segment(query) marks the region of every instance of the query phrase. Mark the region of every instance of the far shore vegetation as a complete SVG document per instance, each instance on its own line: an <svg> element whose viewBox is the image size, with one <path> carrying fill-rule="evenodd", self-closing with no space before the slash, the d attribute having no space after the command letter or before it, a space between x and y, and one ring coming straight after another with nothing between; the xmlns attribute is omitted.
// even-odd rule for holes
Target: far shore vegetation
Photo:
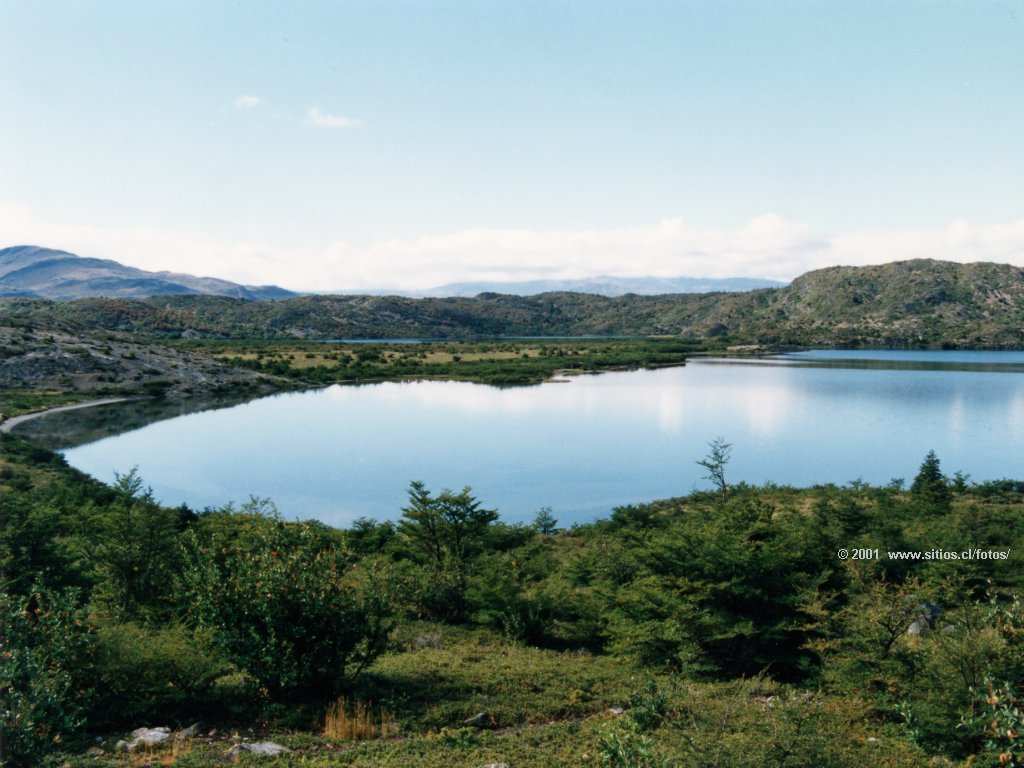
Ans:
<svg viewBox="0 0 1024 768"><path fill-rule="evenodd" d="M539 383L559 373L570 374L683 364L687 356L707 349L706 345L677 339L642 339L524 340L502 340L482 342L368 343L351 344L316 342L195 342L185 347L201 350L231 364L305 383L355 382L368 380L425 379L450 379L500 385L518 385Z"/></svg>
<svg viewBox="0 0 1024 768"><path fill-rule="evenodd" d="M5 351L11 361L18 354L37 361L51 355L64 359L71 353L77 362L74 371L53 373L44 368L38 376L30 376L34 363L26 362L19 376L12 372L8 386L0 389L0 420L35 411L114 396L145 397L190 397L198 395L257 395L287 389L343 383L413 380L458 380L502 386L537 384L560 375L680 365L690 356L714 348L702 343L665 338L496 340L487 342L361 343L267 340L125 340L119 336L75 337L66 342L52 335L23 331ZM217 374L212 384L195 382L200 372L209 381L211 368ZM136 369L136 373L124 376L123 368Z"/></svg>

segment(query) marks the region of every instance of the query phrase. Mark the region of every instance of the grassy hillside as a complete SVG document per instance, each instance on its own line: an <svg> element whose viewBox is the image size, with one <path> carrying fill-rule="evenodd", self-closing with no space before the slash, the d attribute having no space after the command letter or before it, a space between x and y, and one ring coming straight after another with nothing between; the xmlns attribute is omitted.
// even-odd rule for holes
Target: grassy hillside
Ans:
<svg viewBox="0 0 1024 768"><path fill-rule="evenodd" d="M1019 346L1024 340L1024 268L984 263L962 264L924 260L917 260L870 267L834 267L804 274L785 289L774 293L761 316L775 320L777 332L782 338L798 338L804 343L850 343L878 341L917 344L949 343L958 346Z"/></svg>
<svg viewBox="0 0 1024 768"><path fill-rule="evenodd" d="M1024 269L1007 265L955 263L919 260L868 267L834 267L805 274L786 287L742 293L681 294L609 297L575 293L549 293L526 297L484 293L474 298L418 299L382 296L307 296L270 303L197 296L158 297L145 300L89 299L64 303L14 299L0 301L0 319L77 328L119 330L172 337L191 336L231 338L455 338L550 335L677 335L743 343L997 347L1024 346Z"/></svg>

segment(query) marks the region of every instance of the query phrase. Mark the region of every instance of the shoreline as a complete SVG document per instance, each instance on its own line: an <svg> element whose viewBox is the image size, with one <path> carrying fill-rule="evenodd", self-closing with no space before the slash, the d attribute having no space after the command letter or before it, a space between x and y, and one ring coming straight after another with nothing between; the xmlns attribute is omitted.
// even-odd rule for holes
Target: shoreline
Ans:
<svg viewBox="0 0 1024 768"><path fill-rule="evenodd" d="M125 396L100 399L50 408L10 417L0 422L0 433L9 433L19 425L32 420L56 413L94 407L140 399L141 398Z"/></svg>

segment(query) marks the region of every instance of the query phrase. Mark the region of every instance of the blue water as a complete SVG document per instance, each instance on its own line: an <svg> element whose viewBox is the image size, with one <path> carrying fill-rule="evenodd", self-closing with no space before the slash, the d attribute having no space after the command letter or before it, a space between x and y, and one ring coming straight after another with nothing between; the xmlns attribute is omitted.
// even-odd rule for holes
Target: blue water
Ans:
<svg viewBox="0 0 1024 768"><path fill-rule="evenodd" d="M529 520L541 506L550 506L563 524L594 519L623 504L679 495L707 485L695 460L705 453L707 442L720 435L735 445L729 479L801 485L862 479L881 484L895 477L911 478L926 451L936 449L946 471L963 470L977 480L1024 475L1024 374L969 370L898 370L811 366L777 360L772 366L691 361L686 367L576 377L566 383L506 389L456 382L385 383L276 395L233 407L177 417L66 451L69 463L105 481L135 465L163 502L201 507L245 500L250 494L274 499L284 515L345 524L358 517L397 518L409 480L422 479L432 488L472 486L479 497L509 520ZM1024 361L1023 353L898 352L887 358L1014 365ZM818 352L798 358L854 354L849 352Z"/></svg>
<svg viewBox="0 0 1024 768"><path fill-rule="evenodd" d="M899 361L922 362L950 364L958 363L999 364L1024 364L1024 351L952 350L914 350L860 349L852 350L830 349L828 350L813 350L785 354L783 358L795 360L827 361L846 360L869 361Z"/></svg>

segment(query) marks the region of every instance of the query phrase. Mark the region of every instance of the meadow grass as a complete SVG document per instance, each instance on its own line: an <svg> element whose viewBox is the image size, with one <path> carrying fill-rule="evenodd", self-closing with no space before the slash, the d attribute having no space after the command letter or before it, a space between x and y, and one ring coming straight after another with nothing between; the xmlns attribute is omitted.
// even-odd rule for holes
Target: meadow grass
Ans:
<svg viewBox="0 0 1024 768"><path fill-rule="evenodd" d="M512 768L550 768L554 766L676 766L680 768L763 768L815 766L899 768L924 765L924 757L895 725L873 720L871 708L853 698L826 697L790 688L762 678L723 683L703 683L666 675L655 677L622 659L531 648L511 643L491 632L420 625L407 635L428 631L441 638L427 647L400 648L380 658L356 692L332 704L324 714L323 730L282 728L271 720L257 731L221 724L216 735L192 739L185 750L179 744L131 757L110 752L111 736L102 755L61 756L59 764L75 768L104 768L143 764L203 768L224 765L229 748L240 740L271 740L293 751L278 757L239 756L241 765L376 768L447 768L505 763ZM663 698L663 716L640 718L645 690L656 689ZM485 728L466 725L465 720L485 712Z"/></svg>

